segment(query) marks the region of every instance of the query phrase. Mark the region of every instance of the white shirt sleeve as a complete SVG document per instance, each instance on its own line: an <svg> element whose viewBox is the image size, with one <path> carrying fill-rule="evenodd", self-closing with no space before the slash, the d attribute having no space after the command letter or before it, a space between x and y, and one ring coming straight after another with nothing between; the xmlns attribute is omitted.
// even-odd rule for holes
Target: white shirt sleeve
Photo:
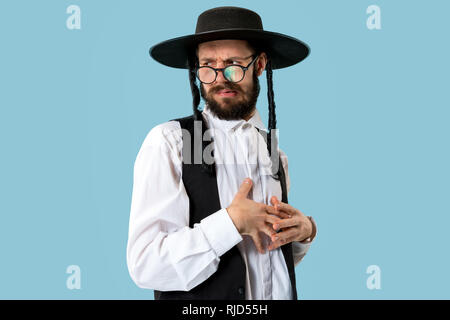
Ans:
<svg viewBox="0 0 450 320"><path fill-rule="evenodd" d="M221 255L243 240L224 207L190 228L189 225L189 200L182 179L182 137L179 122L169 121L153 128L146 137L138 153L134 166L134 174L127 249L127 263L130 276L138 287L163 291L188 291L206 280L217 270Z"/></svg>
<svg viewBox="0 0 450 320"><path fill-rule="evenodd" d="M292 245L294 260L294 265L297 266L306 254L310 247L312 242L313 241L315 237L307 241L302 242L294 241L293 240ZM287 156L283 151L279 149L282 164L285 172L286 180L286 188L289 196L290 186L290 179L288 169L288 160ZM313 221L315 228L315 222Z"/></svg>

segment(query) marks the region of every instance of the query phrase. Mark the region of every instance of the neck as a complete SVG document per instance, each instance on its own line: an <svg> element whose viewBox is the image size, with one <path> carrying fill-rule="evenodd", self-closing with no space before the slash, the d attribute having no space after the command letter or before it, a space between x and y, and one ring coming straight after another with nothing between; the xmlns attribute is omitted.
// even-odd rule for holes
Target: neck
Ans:
<svg viewBox="0 0 450 320"><path fill-rule="evenodd" d="M247 116L242 118L247 121L255 114L256 110L256 108L252 109L254 110Z"/></svg>

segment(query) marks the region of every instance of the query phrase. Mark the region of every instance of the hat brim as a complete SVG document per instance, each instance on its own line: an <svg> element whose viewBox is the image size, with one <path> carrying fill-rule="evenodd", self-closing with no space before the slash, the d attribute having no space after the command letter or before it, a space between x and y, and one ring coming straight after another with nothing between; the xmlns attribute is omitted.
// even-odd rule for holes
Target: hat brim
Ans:
<svg viewBox="0 0 450 320"><path fill-rule="evenodd" d="M303 42L293 37L278 33L263 30L247 29L223 29L225 30L207 32L179 37L167 40L159 43L151 47L149 51L151 57L162 64L171 67L184 69L188 69L188 54L191 48L202 42L228 39L251 40L263 44L264 50L270 55L272 63L272 69L279 69L288 67L298 63L306 58L310 52L309 46Z"/></svg>

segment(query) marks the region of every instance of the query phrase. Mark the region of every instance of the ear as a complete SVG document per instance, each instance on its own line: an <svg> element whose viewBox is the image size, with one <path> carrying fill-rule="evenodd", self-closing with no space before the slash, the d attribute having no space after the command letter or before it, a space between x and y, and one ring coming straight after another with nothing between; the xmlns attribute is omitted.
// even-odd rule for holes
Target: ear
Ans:
<svg viewBox="0 0 450 320"><path fill-rule="evenodd" d="M265 52L261 52L257 60L256 62L255 60L256 72L258 77L261 76L266 67L267 61L267 56Z"/></svg>

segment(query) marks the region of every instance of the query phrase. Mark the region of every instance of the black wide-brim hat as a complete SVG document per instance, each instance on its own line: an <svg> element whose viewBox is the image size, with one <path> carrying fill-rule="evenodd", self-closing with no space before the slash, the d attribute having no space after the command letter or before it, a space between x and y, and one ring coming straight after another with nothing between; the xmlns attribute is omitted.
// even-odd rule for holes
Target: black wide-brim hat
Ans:
<svg viewBox="0 0 450 320"><path fill-rule="evenodd" d="M151 47L149 51L151 57L157 61L167 66L176 68L189 69L188 56L199 43L210 41L229 39L248 40L253 43L257 43L269 56L272 62L272 69L279 69L288 67L300 62L308 56L310 49L307 44L296 38L279 33L267 31L263 29L262 20L258 14L250 10L244 8L227 6L214 8L205 11L199 15L197 22L195 34L170 39L159 43Z"/></svg>

